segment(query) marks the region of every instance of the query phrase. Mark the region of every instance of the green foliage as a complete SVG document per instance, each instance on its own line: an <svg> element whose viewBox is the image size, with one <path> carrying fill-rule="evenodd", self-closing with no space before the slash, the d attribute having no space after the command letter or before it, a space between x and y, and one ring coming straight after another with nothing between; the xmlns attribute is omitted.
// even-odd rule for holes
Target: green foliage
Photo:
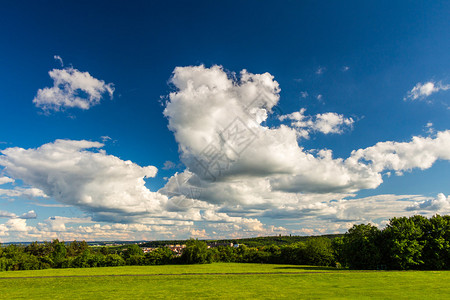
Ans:
<svg viewBox="0 0 450 300"><path fill-rule="evenodd" d="M66 260L67 250L65 245L64 242L60 242L57 239L52 242L53 250L51 257L55 267L62 267Z"/></svg>
<svg viewBox="0 0 450 300"><path fill-rule="evenodd" d="M128 246L124 252L124 257L127 258L133 256L143 256L144 253L143 252L141 248L136 244L132 244Z"/></svg>
<svg viewBox="0 0 450 300"><path fill-rule="evenodd" d="M380 246L382 241L380 237L381 232L378 228L370 224L362 224L358 225L355 225L351 228L348 231L342 238L335 240L333 244L338 253L338 261L343 264L353 269L376 269L381 263L381 257Z"/></svg>
<svg viewBox="0 0 450 300"><path fill-rule="evenodd" d="M429 219L423 226L423 242L422 259L424 268L428 269L439 270L449 268L450 264L450 216L443 216L436 215Z"/></svg>
<svg viewBox="0 0 450 300"><path fill-rule="evenodd" d="M181 258L181 261L186 264L203 264L212 262L212 257L208 251L206 242L192 239L191 239L186 242L186 247L183 251Z"/></svg>
<svg viewBox="0 0 450 300"><path fill-rule="evenodd" d="M385 229L381 231L369 224L354 225L341 239L334 239L333 246L337 261L351 268L358 269L390 269L407 270L411 269L446 270L450 269L450 216L442 216L436 215L430 218L417 215L410 217L392 218Z"/></svg>
<svg viewBox="0 0 450 300"><path fill-rule="evenodd" d="M89 245L84 241L79 242L75 240L67 246L67 256L77 256L81 254L86 250L89 249Z"/></svg>
<svg viewBox="0 0 450 300"><path fill-rule="evenodd" d="M308 239L305 243L305 251L304 255L306 259L307 265L324 266L330 266L334 264L334 259L333 250L331 246L332 242L328 239L319 237L317 238L312 238Z"/></svg>
<svg viewBox="0 0 450 300"><path fill-rule="evenodd" d="M383 239L384 239L387 252L387 261L391 266L392 268L397 269L405 270L418 267L424 263L421 258L424 245L422 229L420 225L425 223L423 219L425 217L417 216L413 217L409 218L404 217L391 219L389 223L383 232Z"/></svg>
<svg viewBox="0 0 450 300"><path fill-rule="evenodd" d="M112 266L123 266L125 265L125 261L120 255L116 254L109 254L105 256L104 261L104 265L105 267Z"/></svg>
<svg viewBox="0 0 450 300"><path fill-rule="evenodd" d="M280 257L281 263L292 264L306 264L306 258L305 256L306 246L305 242L298 242L290 245L282 246L280 249Z"/></svg>
<svg viewBox="0 0 450 300"><path fill-rule="evenodd" d="M156 249L151 252L145 254L145 265L151 265L168 264L173 260L174 256L174 254L169 248L165 247L161 247Z"/></svg>

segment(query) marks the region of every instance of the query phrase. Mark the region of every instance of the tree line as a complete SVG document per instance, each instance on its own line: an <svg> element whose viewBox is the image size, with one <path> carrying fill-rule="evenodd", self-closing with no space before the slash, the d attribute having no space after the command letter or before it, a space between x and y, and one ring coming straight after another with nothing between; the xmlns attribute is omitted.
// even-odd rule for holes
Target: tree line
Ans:
<svg viewBox="0 0 450 300"><path fill-rule="evenodd" d="M343 237L332 240L335 253L335 259L347 267L354 269L382 269L405 270L450 270L450 216L444 216L436 215L430 218L418 215L410 217L392 218L382 231L370 224L354 225Z"/></svg>
<svg viewBox="0 0 450 300"><path fill-rule="evenodd" d="M355 225L342 236L332 238L326 237L310 237L301 241L283 245L274 244L255 247L251 247L241 244L237 247L223 246L208 248L206 241L188 240L181 256L177 256L168 247L159 247L148 253L144 253L138 245L132 244L123 250L106 247L96 248L91 247L85 242L75 241L67 244L58 240L41 244L36 242L25 246L10 245L6 247L0 247L0 270L30 270L50 268L77 268L134 265L189 264L197 264L217 262L264 263L291 264L336 267L356 269L425 270L435 270L450 269L450 216L434 216L430 218L417 215L408 218L404 217L391 219L385 228L381 230L370 224Z"/></svg>

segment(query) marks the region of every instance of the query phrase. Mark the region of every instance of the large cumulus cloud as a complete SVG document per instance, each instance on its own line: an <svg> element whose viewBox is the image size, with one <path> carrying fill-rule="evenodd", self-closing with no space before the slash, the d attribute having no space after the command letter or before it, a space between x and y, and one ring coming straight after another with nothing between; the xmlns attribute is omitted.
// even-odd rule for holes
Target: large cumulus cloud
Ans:
<svg viewBox="0 0 450 300"><path fill-rule="evenodd" d="M5 168L5 172L13 178L21 179L25 183L41 190L47 195L63 203L77 206L87 211L96 212L115 212L123 214L137 215L161 210L161 205L166 201L167 197L151 191L146 188L144 178L154 177L158 170L153 166L142 167L130 161L125 161L99 150L104 144L83 140L79 141L65 140L56 140L55 142L46 144L36 149L8 148L1 151L0 164Z"/></svg>
<svg viewBox="0 0 450 300"><path fill-rule="evenodd" d="M359 160L333 159L331 150L320 151L315 155L303 149L298 143L298 132L295 128L284 125L269 127L264 124L279 101L279 85L270 74L252 74L244 70L240 72L239 80L229 75L219 65L208 68L202 66L175 68L172 82L178 90L170 94L164 114L169 119L169 129L173 131L180 148L182 159L189 170L206 182L205 186L210 186L209 181L229 183L228 189L233 190L237 182L248 183L249 189L253 186L266 186L267 193L273 190L291 193L310 192L314 193L343 192L352 192L365 188L375 188L382 182L381 175ZM312 130L321 131L325 133L337 133L342 131L341 125L353 125L353 120L334 113L324 113L317 116L309 125ZM281 119L294 119L294 114L279 117ZM299 127L308 127L307 123Z"/></svg>
<svg viewBox="0 0 450 300"><path fill-rule="evenodd" d="M381 142L372 147L354 150L348 158L335 158L329 149L308 150L301 147L302 139L314 133L331 134L342 134L354 125L354 119L332 112L326 112L312 116L304 116L305 109L273 118L281 121L290 120L291 124L287 125L282 123L269 127L266 121L276 115L280 89L278 84L270 74L253 74L243 69L239 75L226 72L220 65L209 68L201 65L175 68L171 82L177 89L170 94L164 113L179 145L181 159L187 168L184 172L175 174L160 192L184 204L197 199L218 206L219 210L231 213L278 218L285 216L327 215L327 219L344 220L356 219L349 214L357 206L358 200L345 200L361 190L377 188L383 181L382 176L384 172L393 171L397 174L417 168L424 169L431 167L436 160L450 160L450 131L438 132L435 136L423 137L414 137L408 142ZM402 201L392 202L383 197L384 203L396 211L405 212L407 205ZM369 206L360 204L366 208L358 211L363 215L368 215ZM380 216L383 209L387 212L389 208L380 204ZM415 196L398 196L412 200Z"/></svg>

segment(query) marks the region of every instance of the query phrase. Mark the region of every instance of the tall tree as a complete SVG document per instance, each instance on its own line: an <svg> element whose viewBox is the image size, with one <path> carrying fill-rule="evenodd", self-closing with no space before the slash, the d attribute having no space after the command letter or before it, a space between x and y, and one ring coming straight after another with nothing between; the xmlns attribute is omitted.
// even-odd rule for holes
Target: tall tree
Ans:
<svg viewBox="0 0 450 300"><path fill-rule="evenodd" d="M408 218L406 217L396 218L392 218L387 226L383 231L383 238L386 243L387 256L388 262L391 268L404 270L421 268L419 266L423 264L422 255L422 250L424 246L423 233L421 226L425 221L423 216L416 216Z"/></svg>
<svg viewBox="0 0 450 300"><path fill-rule="evenodd" d="M376 227L370 224L361 224L359 225L355 225L349 229L342 239L335 242L336 250L339 252L337 256L343 261L339 262L353 269L376 269L380 264L381 260L380 243L381 245L380 230Z"/></svg>
<svg viewBox="0 0 450 300"><path fill-rule="evenodd" d="M208 250L206 242L192 239L191 239L186 242L186 247L183 251L181 258L182 261L187 264L198 264L211 263L211 258L208 254Z"/></svg>

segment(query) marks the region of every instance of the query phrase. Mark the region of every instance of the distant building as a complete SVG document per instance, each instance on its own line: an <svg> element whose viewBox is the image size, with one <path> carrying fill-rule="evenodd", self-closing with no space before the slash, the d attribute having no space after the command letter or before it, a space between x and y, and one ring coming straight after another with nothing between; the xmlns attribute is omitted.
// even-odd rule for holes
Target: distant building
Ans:
<svg viewBox="0 0 450 300"><path fill-rule="evenodd" d="M141 248L144 253L148 253L153 251L157 248L145 247L141 247Z"/></svg>
<svg viewBox="0 0 450 300"><path fill-rule="evenodd" d="M216 242L210 242L212 243L207 243L209 249L210 248L215 248L220 246L224 246L233 247L234 244L232 243Z"/></svg>

